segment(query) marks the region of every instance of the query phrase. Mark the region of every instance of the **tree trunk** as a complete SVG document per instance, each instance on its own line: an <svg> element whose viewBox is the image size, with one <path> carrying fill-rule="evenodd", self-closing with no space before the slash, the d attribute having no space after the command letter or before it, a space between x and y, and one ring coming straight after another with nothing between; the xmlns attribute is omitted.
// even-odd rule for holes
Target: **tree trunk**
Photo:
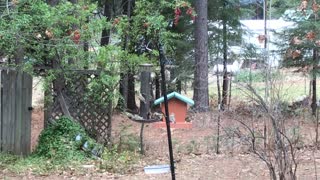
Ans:
<svg viewBox="0 0 320 180"><path fill-rule="evenodd" d="M104 12L103 14L106 18L108 22L111 18L111 16L112 4L110 0L106 0L104 6ZM110 36L110 30L108 29L103 29L102 33L101 42L101 46L105 46L109 44Z"/></svg>
<svg viewBox="0 0 320 180"><path fill-rule="evenodd" d="M228 49L227 44L227 31L226 22L226 18L224 15L222 20L223 22L223 82L222 95L221 110L224 110L227 103L228 97L228 84L229 86L228 80L227 63L228 59L227 54ZM223 9L225 9L225 4L224 2Z"/></svg>
<svg viewBox="0 0 320 180"><path fill-rule="evenodd" d="M168 79L168 90L167 92L168 94L172 92L176 91L176 82L174 82L176 77L176 73L175 70L176 72L175 68L171 68L169 69L170 75L170 79Z"/></svg>
<svg viewBox="0 0 320 180"><path fill-rule="evenodd" d="M128 97L128 74L126 73L121 73L120 76L120 78L119 91L122 98L121 102L119 104L121 108L127 109Z"/></svg>
<svg viewBox="0 0 320 180"><path fill-rule="evenodd" d="M160 97L160 78L158 73L156 73L155 80L155 99L161 98Z"/></svg>
<svg viewBox="0 0 320 180"><path fill-rule="evenodd" d="M151 75L150 71L145 71L141 72L141 85L140 90L142 97L143 95L144 100L140 100L140 116L144 118L142 119L149 119L150 103L151 98L150 89L151 89L150 85L151 79ZM144 154L144 146L143 139L144 123L141 124L140 137L140 146L141 154Z"/></svg>
<svg viewBox="0 0 320 180"><path fill-rule="evenodd" d="M137 107L135 97L135 80L133 71L131 71L133 70L129 71L128 76L128 94L127 109L131 110L129 111L135 112L137 111Z"/></svg>
<svg viewBox="0 0 320 180"><path fill-rule="evenodd" d="M46 2L51 6L56 6L59 2L59 0L47 0Z"/></svg>
<svg viewBox="0 0 320 180"><path fill-rule="evenodd" d="M312 114L314 116L316 116L317 106L317 94L316 96L317 90L316 86L317 82L316 81L317 77L316 73L316 69L315 67L317 66L318 60L318 53L316 49L314 49L313 52L313 64L312 81L312 104L311 102Z"/></svg>
<svg viewBox="0 0 320 180"><path fill-rule="evenodd" d="M128 76L127 72L122 72L120 75L120 83L119 90L122 97L123 98L121 104L122 108L127 109L128 97ZM131 12L132 4L132 0L128 0L126 3L127 7L123 9L125 13L126 13L130 24ZM130 37L127 34L124 39L124 45L123 49L126 50L128 50L128 45ZM122 66L125 66L125 70L126 68L126 63L123 63Z"/></svg>
<svg viewBox="0 0 320 180"><path fill-rule="evenodd" d="M195 8L197 15L195 23L195 63L194 86L194 96L193 98L195 102L195 110L199 112L204 112L209 110L209 105L208 82L208 28L207 24L208 12L208 0L195 0Z"/></svg>
<svg viewBox="0 0 320 180"><path fill-rule="evenodd" d="M181 94L182 88L182 81L181 80L177 80L176 87L176 91Z"/></svg>
<svg viewBox="0 0 320 180"><path fill-rule="evenodd" d="M14 54L14 57L15 65L19 65L19 64L23 63L24 59L24 56L25 52L23 47L19 45L18 41L17 43L17 48ZM17 39L19 40L18 36Z"/></svg>
<svg viewBox="0 0 320 180"><path fill-rule="evenodd" d="M88 40L85 40L83 46L83 50L86 52L90 51L89 50L89 44ZM89 61L88 63L89 58L89 54L87 52L85 56L86 59L84 67L84 69L88 69L89 67ZM89 23L89 17L86 18L86 23Z"/></svg>

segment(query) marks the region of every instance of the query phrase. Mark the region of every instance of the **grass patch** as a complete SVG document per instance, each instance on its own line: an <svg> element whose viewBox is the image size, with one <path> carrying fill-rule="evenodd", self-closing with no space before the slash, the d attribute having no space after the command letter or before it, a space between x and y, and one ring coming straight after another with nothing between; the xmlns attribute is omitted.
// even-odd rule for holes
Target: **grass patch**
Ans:
<svg viewBox="0 0 320 180"><path fill-rule="evenodd" d="M305 80L298 74L287 74L283 72L278 70L271 73L272 75L271 79L274 83L272 87L272 93L275 97L273 98L279 99L284 102L290 103L294 101L299 97L309 94L309 81L305 82ZM250 100L244 92L242 88L237 83L245 84L251 82L249 81L250 75L250 71L246 70L242 70L244 71L240 71L236 78L235 76L232 83L232 100L238 101L243 101ZM257 92L261 97L265 97L265 84L264 79L265 79L263 71L252 71L252 85ZM210 97L217 100L217 87L216 80L209 85ZM220 77L220 85L222 89L222 77ZM317 90L317 95L320 95L320 87Z"/></svg>

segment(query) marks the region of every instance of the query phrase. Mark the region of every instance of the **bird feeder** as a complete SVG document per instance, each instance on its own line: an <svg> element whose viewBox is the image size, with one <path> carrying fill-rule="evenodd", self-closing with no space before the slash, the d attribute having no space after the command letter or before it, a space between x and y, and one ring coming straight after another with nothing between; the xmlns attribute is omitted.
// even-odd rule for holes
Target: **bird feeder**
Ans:
<svg viewBox="0 0 320 180"><path fill-rule="evenodd" d="M171 125L171 128L181 128L185 129L192 128L192 123L190 122L186 122L186 118L187 114L188 106L192 106L194 105L194 101L176 92L171 93L167 95L168 100L169 112L169 117ZM161 106L161 110L165 115L164 98L165 97L162 97L156 100L155 99L154 105L159 105ZM166 127L165 120L165 118L163 118L162 122L155 123L155 127L159 128L163 128Z"/></svg>

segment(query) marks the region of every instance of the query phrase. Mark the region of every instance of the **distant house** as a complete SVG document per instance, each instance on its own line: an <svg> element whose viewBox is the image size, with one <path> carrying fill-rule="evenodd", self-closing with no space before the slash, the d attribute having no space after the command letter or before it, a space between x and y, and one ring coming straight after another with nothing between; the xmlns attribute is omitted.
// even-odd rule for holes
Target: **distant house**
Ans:
<svg viewBox="0 0 320 180"><path fill-rule="evenodd" d="M257 48L257 53L261 54L261 58L265 52L264 47L264 20L241 20L242 27L246 33L243 34L242 39L242 47L239 48L239 46L234 46L230 48L233 53L238 54L242 54L244 50L243 46L248 44L252 45ZM282 55L278 51L277 53L278 47L275 43L275 42L279 42L279 37L275 36L275 32L278 33L288 28L290 28L294 27L294 22L292 22L286 21L282 19L277 19L279 20L267 20L266 26L267 32L267 37L268 41L267 45L268 55L269 58L267 63L273 67L275 67L279 66L279 61L280 63Z"/></svg>
<svg viewBox="0 0 320 180"><path fill-rule="evenodd" d="M294 27L294 22L286 21L283 19L276 20L266 20L267 37L268 41L267 45L268 57L268 62L263 62L263 56L267 54L264 48L264 20L240 20L242 32L241 37L241 41L237 42L230 42L234 45L229 46L228 53L229 65L231 66L236 60L242 67L249 67L253 63L259 62L260 63L267 63L273 67L278 67L282 57L282 54L277 51L278 47L274 42L280 42L275 32L278 33L288 28ZM247 52L248 47L252 47L255 51L255 57L250 57L249 59L247 55L245 60L250 59L250 62L246 61L242 64L242 60L244 60L244 56ZM210 58L218 60L216 65L222 65L222 57L217 58L216 54L212 54ZM223 27L214 22L209 25L217 28L221 28ZM210 35L215 32L209 32ZM215 68L213 72L217 71Z"/></svg>

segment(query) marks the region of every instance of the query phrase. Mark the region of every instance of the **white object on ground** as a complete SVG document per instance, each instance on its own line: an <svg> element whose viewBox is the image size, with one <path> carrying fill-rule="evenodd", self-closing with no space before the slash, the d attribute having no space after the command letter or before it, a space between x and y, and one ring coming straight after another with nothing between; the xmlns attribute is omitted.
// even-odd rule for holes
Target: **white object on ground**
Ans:
<svg viewBox="0 0 320 180"><path fill-rule="evenodd" d="M169 173L170 171L170 166L168 165L154 165L152 166L148 166L144 167L144 172L147 174L156 174L165 173Z"/></svg>

